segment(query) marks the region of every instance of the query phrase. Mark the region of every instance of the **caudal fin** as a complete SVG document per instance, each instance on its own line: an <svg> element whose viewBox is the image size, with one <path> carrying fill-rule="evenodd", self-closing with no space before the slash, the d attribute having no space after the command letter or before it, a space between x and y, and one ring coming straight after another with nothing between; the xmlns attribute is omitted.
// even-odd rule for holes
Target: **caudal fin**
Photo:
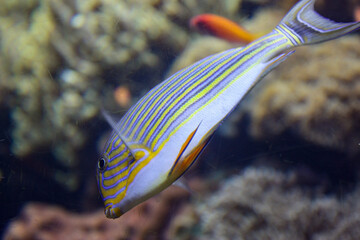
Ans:
<svg viewBox="0 0 360 240"><path fill-rule="evenodd" d="M360 28L360 22L338 23L324 17L320 15L314 10L314 6L315 0L303 0L298 2L283 19L280 23L277 28L281 30L294 40L295 45L312 44L317 43L325 41L339 37L357 29Z"/></svg>

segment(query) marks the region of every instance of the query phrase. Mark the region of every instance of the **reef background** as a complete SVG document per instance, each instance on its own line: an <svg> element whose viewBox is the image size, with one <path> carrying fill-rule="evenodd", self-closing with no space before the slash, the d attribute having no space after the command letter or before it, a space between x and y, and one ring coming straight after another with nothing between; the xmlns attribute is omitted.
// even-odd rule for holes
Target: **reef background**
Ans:
<svg viewBox="0 0 360 240"><path fill-rule="evenodd" d="M136 0L124 1L102 0L81 1L57 0L3 0L0 13L0 179L1 235L6 239L90 239L288 239L355 239L360 235L359 178L360 132L360 36L356 34L315 46L302 47L258 85L221 127L202 156L185 177L193 193L172 187L114 221L105 219L95 180L96 162L110 128L103 120L99 111L102 106L118 118L145 93L171 73L213 53L237 46L215 38L198 34L189 28L188 20L197 14L210 12L225 16L240 23L252 32L267 33L278 23L295 1L269 0L258 1L252 0L199 1L185 0ZM360 1L317 0L316 8L322 14L337 21L354 21L354 9L360 6Z"/></svg>

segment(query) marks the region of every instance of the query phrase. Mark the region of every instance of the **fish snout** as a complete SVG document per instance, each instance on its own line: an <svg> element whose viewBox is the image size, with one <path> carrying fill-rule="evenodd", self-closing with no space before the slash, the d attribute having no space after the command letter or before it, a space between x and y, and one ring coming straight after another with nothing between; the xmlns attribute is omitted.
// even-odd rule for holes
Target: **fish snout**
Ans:
<svg viewBox="0 0 360 240"><path fill-rule="evenodd" d="M104 211L107 218L115 219L116 218L120 217L122 214L121 210L117 207L113 206L110 206L106 207L105 211Z"/></svg>

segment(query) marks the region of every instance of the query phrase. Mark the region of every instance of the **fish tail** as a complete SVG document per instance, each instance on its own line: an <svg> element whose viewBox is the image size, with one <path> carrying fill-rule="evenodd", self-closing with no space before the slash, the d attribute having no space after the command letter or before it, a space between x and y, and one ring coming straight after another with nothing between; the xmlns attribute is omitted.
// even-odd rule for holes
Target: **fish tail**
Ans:
<svg viewBox="0 0 360 240"><path fill-rule="evenodd" d="M302 0L295 5L283 19L280 23L276 28L285 34L291 41L295 46L299 45L319 43L320 42L327 41L331 39L337 38L357 29L360 28L360 22L355 22L341 23L335 22L320 15L314 10L314 6L315 0Z"/></svg>

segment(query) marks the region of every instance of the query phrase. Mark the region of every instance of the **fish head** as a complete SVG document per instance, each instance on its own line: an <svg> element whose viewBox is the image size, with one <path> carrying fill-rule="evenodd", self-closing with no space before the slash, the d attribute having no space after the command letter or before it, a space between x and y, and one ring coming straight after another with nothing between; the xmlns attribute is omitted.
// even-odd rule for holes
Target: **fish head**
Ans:
<svg viewBox="0 0 360 240"><path fill-rule="evenodd" d="M115 218L119 217L123 214L120 209L119 204L125 196L124 192L126 188L126 180L122 181L118 178L124 176L117 176L123 174L117 174L116 171L119 171L120 166L116 166L115 162L119 163L119 160L115 159L111 159L108 154L104 154L98 159L97 170L97 178L98 186L105 208L105 215L109 218ZM122 157L124 162L127 158Z"/></svg>
<svg viewBox="0 0 360 240"><path fill-rule="evenodd" d="M161 182L167 177L168 169L164 167L157 159L160 157L157 153L153 153L139 144L131 145L132 151L130 152L125 144L111 143L105 150L102 156L98 158L97 171L97 180L99 189L105 208L105 215L109 218L118 218L132 208L160 191ZM155 165L156 172L154 170L153 162L160 163L160 167Z"/></svg>
<svg viewBox="0 0 360 240"><path fill-rule="evenodd" d="M129 179L131 170L134 165L135 158L126 145L122 141L122 140L114 135L105 146L103 154L99 157L97 165L97 179L99 191L105 207L105 215L109 218L116 218L121 216L129 208L124 200L130 182Z"/></svg>

